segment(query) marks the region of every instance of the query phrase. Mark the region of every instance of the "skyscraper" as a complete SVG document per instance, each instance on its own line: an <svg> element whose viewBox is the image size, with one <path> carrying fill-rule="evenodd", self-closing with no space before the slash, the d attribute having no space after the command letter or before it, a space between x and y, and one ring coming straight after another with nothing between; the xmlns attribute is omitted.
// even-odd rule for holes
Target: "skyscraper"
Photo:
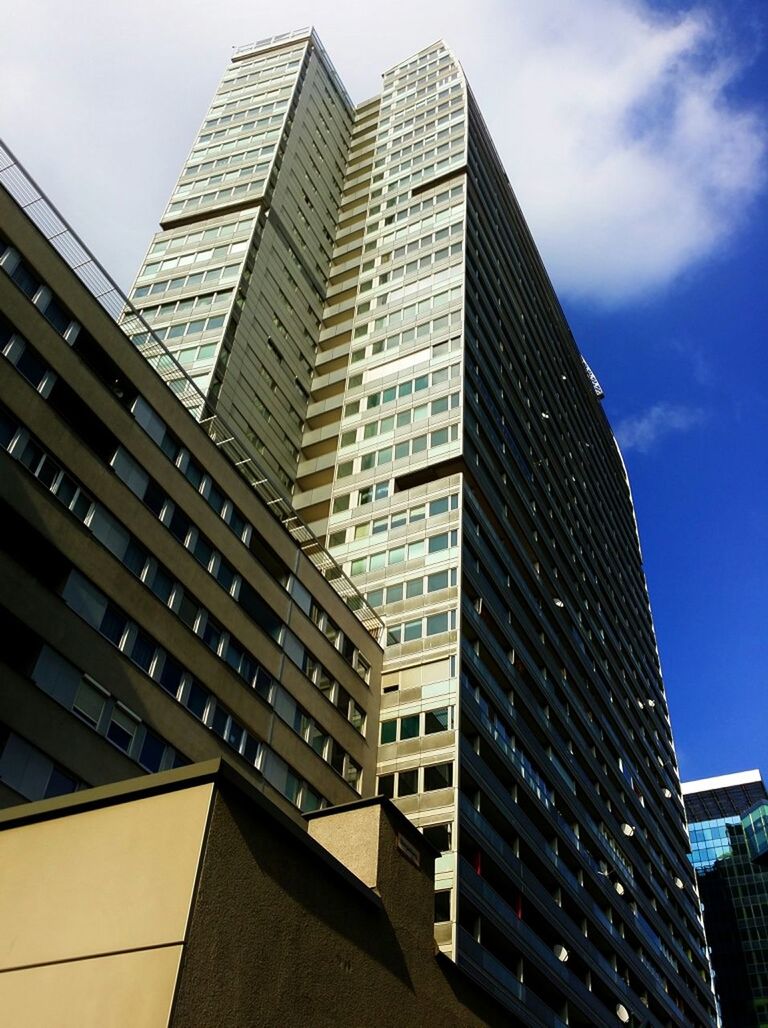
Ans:
<svg viewBox="0 0 768 1028"><path fill-rule="evenodd" d="M684 783L682 787L692 847L691 860L696 871L720 1011L724 1028L765 1028L768 1024L768 869L765 865L765 825L768 813L768 794L758 769Z"/></svg>
<svg viewBox="0 0 768 1028"><path fill-rule="evenodd" d="M439 945L527 1025L709 1025L713 1004L670 726L626 470L601 405L601 388L580 355L459 63L440 41L384 73L382 95L353 107L313 31L306 29L240 48L223 78L135 284L132 298L207 394L198 412L216 437L219 413L247 434L292 502L384 619L389 633L383 675L378 784L442 851L436 867L436 933Z"/></svg>

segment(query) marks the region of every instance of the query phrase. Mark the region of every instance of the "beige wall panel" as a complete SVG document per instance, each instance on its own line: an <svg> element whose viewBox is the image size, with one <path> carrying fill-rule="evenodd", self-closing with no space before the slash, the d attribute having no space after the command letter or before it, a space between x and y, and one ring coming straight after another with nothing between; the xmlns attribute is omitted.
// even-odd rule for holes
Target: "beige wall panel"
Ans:
<svg viewBox="0 0 768 1028"><path fill-rule="evenodd" d="M92 959L55 964L0 974L0 1007L3 1023L14 1028L167 1028L182 951L182 945L155 950L145 950Z"/></svg>
<svg viewBox="0 0 768 1028"><path fill-rule="evenodd" d="M205 785L6 830L0 836L0 969L4 969L181 941L184 937L213 787Z"/></svg>

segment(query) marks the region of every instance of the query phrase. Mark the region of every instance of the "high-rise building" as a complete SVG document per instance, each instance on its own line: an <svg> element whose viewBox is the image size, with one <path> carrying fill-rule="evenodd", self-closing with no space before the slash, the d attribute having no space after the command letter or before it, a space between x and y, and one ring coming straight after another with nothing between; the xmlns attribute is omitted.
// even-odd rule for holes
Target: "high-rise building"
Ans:
<svg viewBox="0 0 768 1028"><path fill-rule="evenodd" d="M682 787L691 843L691 860L696 872L714 975L714 984L724 1028L766 1028L768 1024L768 878L766 828L768 821L768 793L758 770L743 772L683 783Z"/></svg>
<svg viewBox="0 0 768 1028"><path fill-rule="evenodd" d="M436 866L436 933L439 945L529 1025L712 1024L713 1004L674 752L628 480L618 447L601 408L601 389L579 353L461 67L445 43L436 43L384 73L382 94L354 108L340 84L314 32L307 29L237 50L213 100L132 292L133 300L207 394L199 413L217 433L217 415L235 423L261 452L298 510L384 619L389 634L383 675L378 784L442 851Z"/></svg>

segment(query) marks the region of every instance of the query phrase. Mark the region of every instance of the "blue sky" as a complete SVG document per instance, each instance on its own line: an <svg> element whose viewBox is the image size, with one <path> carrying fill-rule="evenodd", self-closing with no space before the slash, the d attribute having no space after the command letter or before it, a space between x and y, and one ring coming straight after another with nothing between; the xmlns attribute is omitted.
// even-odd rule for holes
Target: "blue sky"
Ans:
<svg viewBox="0 0 768 1028"><path fill-rule="evenodd" d="M766 358L768 227L765 139L768 122L768 10L757 0L688 4L649 0L387 0L385 19L362 0L285 0L279 5L253 0L163 0L30 0L3 29L0 50L4 79L0 110L6 141L118 281L128 287L233 46L314 22L354 100L379 92L381 71L442 35L454 48L464 66L576 336L606 392L605 407L621 441L630 474L682 776L694 779L758 766L768 775L767 517L768 503Z"/></svg>

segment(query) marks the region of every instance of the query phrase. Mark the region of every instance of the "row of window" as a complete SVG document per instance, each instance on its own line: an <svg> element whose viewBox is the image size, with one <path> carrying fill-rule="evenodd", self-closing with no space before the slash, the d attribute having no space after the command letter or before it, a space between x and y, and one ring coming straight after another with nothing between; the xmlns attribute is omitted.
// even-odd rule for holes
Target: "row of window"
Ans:
<svg viewBox="0 0 768 1028"><path fill-rule="evenodd" d="M397 384L369 394L359 400L355 400L345 404L344 411L345 417L359 413L361 409L366 410L371 410L427 389L460 377L462 365L458 362L449 366L402 381ZM362 375L359 382L355 376L349 378L349 387L353 388L362 383Z"/></svg>
<svg viewBox="0 0 768 1028"><path fill-rule="evenodd" d="M390 604L432 593L441 591L450 587L455 587L457 582L457 569L454 567L424 576L414 578L370 591L366 595L367 601L374 607L379 607L385 604Z"/></svg>
<svg viewBox="0 0 768 1028"><path fill-rule="evenodd" d="M461 300L463 292L463 285L458 285L449 289L425 298L400 309L394 310L373 320L372 332L376 332L406 324L420 319L447 306ZM364 304L358 306L357 313L365 313L368 308ZM423 330L421 334L425 334Z"/></svg>
<svg viewBox="0 0 768 1028"><path fill-rule="evenodd" d="M387 172L390 176L413 169L419 169L419 165L428 160L433 160L450 153L452 149L463 149L464 143L463 124L455 121L450 132L451 138L439 144L430 146L425 145L414 155L403 160L398 164L392 164L387 168Z"/></svg>
<svg viewBox="0 0 768 1028"><path fill-rule="evenodd" d="M387 645L394 645L410 642L456 630L456 610L450 610L396 624L387 624Z"/></svg>
<svg viewBox="0 0 768 1028"><path fill-rule="evenodd" d="M210 244L217 240L224 240L242 233L250 233L254 220L252 216L247 216L218 226L202 229L196 228L188 231L158 239L151 246L149 252L150 257L194 246L199 243Z"/></svg>
<svg viewBox="0 0 768 1028"><path fill-rule="evenodd" d="M216 306L228 304L231 300L233 293L233 288L223 290L207 292L200 295L166 303L157 306L140 308L138 313L149 321L159 318L170 318L194 312L198 312Z"/></svg>
<svg viewBox="0 0 768 1028"><path fill-rule="evenodd" d="M366 538L372 535L381 534L433 517L441 515L458 508L458 494L454 493L449 496L442 497L393 512L389 515L381 517L355 525L350 540L355 541ZM347 528L330 534L329 546L343 545L347 540Z"/></svg>
<svg viewBox="0 0 768 1028"><path fill-rule="evenodd" d="M190 197L186 199L171 202L167 207L166 215L174 215L186 211L191 211L202 206L215 205L240 199L251 193L258 197L263 193L265 182L264 177L247 183L221 189Z"/></svg>
<svg viewBox="0 0 768 1028"><path fill-rule="evenodd" d="M208 113L223 112L237 109L240 105L257 97L278 95L280 91L295 81L299 60L291 63L257 71L239 78L237 86L229 88L220 87Z"/></svg>
<svg viewBox="0 0 768 1028"><path fill-rule="evenodd" d="M416 558L443 552L457 545L458 530L452 530L448 532L436 534L417 541L402 544L376 553L353 559L350 565L350 572L352 576L356 576L381 569Z"/></svg>
<svg viewBox="0 0 768 1028"><path fill-rule="evenodd" d="M384 744L407 740L454 729L454 709L451 705L413 714L405 715L396 718L382 720L380 727L380 743Z"/></svg>
<svg viewBox="0 0 768 1028"><path fill-rule="evenodd" d="M249 135L207 145L195 144L190 159L198 160L218 154L231 152L245 146L250 146L258 141L262 148L267 141L274 148L280 135L281 129L279 125L259 132L254 132Z"/></svg>
<svg viewBox="0 0 768 1028"><path fill-rule="evenodd" d="M391 415L377 421L367 422L362 428L345 430L341 435L340 442L340 449L381 435L386 435L399 429L446 412L450 409L456 409L460 403L460 393L457 392L410 408L395 415ZM369 462L368 466L372 467L374 462ZM343 477L338 471L338 477Z"/></svg>
<svg viewBox="0 0 768 1028"><path fill-rule="evenodd" d="M219 185L237 181L242 178L251 179L265 176L270 164L270 160L268 156L265 160L244 166L238 166L228 171L222 170L196 178L189 178L187 171L175 189L173 196L181 196L206 187Z"/></svg>
<svg viewBox="0 0 768 1028"><path fill-rule="evenodd" d="M193 310L197 314L214 306L221 306L230 302L234 289L221 289L216 292L203 293L202 295L188 297L182 300L173 300L169 303L161 303L154 307L139 307L139 314L147 321L153 321L157 318L177 318L181 315L191 314Z"/></svg>
<svg viewBox="0 0 768 1028"><path fill-rule="evenodd" d="M20 795L31 801L35 801L70 794L87 784L56 763L39 749L9 730L6 725L0 723L0 782Z"/></svg>
<svg viewBox="0 0 768 1028"><path fill-rule="evenodd" d="M301 62L300 58L303 53L304 45L300 48L287 53L282 52L261 57L255 57L243 63L238 63L235 69L225 74L218 92L226 96L230 95L230 91L224 89L224 84L230 82L237 82L237 88L233 88L232 92L237 92L244 83L281 76L299 67ZM289 56L294 59L285 60Z"/></svg>
<svg viewBox="0 0 768 1028"><path fill-rule="evenodd" d="M200 173L208 173L222 169L246 160L252 161L262 157L270 158L274 151L274 146L264 146L246 150L237 154L204 162L199 164L186 165L182 174L182 180ZM260 167L264 162L259 162ZM266 163L270 163L269 158Z"/></svg>
<svg viewBox="0 0 768 1028"><path fill-rule="evenodd" d="M389 291L382 292L372 298L369 309L378 308L400 302L427 289L432 290L441 284L463 276L463 265L460 261L452 265L398 287ZM449 301L444 298L435 306L442 306ZM417 304L417 315L421 316L423 312ZM421 258L428 266L432 263L426 258ZM436 294L435 299L439 296L443 296L446 294ZM419 262L409 262L413 264Z"/></svg>
<svg viewBox="0 0 768 1028"><path fill-rule="evenodd" d="M248 240L244 239L228 244L196 250L182 255L168 258L156 263L154 262L146 264L140 273L140 278L154 276L157 272L215 260L224 259L228 256L242 253L248 248Z"/></svg>
<svg viewBox="0 0 768 1028"><path fill-rule="evenodd" d="M378 793L389 798L400 798L426 792L431 792L452 787L453 783L453 763L448 762L401 770L397 772L383 774L378 777Z"/></svg>
<svg viewBox="0 0 768 1028"><path fill-rule="evenodd" d="M458 439L459 435L459 424L455 423L427 434L416 436L412 438L364 455L354 460L340 463L337 468L337 478L349 477L355 471L364 471L383 466L408 457L436 449Z"/></svg>
<svg viewBox="0 0 768 1028"><path fill-rule="evenodd" d="M43 645L31 676L37 686L68 710L72 711L92 728L150 773L180 766L188 762L175 749L146 725L142 719L100 685L47 645Z"/></svg>
<svg viewBox="0 0 768 1028"><path fill-rule="evenodd" d="M278 86L255 95L264 101L251 107L246 107L227 113L208 112L214 115L206 119L203 126L206 130L218 126L226 125L245 117L254 117L258 115L285 110L284 103L289 97L292 83L289 79L285 86ZM236 105L236 107L245 102L244 98ZM266 99L273 95L275 99Z"/></svg>
<svg viewBox="0 0 768 1028"><path fill-rule="evenodd" d="M332 507L333 514L345 511L355 507L369 504L389 497L392 487L392 482L388 481L373 484L362 489L335 497Z"/></svg>
<svg viewBox="0 0 768 1028"><path fill-rule="evenodd" d="M151 286L147 285L138 287L132 292L132 300L140 299L149 295L155 296L184 289L190 289L202 286L210 287L220 282L227 282L237 277L241 267L240 262L209 269L204 272L197 272L189 275L156 281Z"/></svg>
<svg viewBox="0 0 768 1028"><path fill-rule="evenodd" d="M463 217L464 209L464 201L453 204L419 218L410 219L406 211L400 212L405 216L393 215L387 215L385 219L369 223L366 227L366 236L369 237L380 231L398 222L406 222L402 227L386 232L381 233L378 238L377 245L383 247L399 239L404 239L416 232L423 232L429 229L439 227ZM425 209L431 205L431 201L424 201ZM413 205L417 209L420 205Z"/></svg>
<svg viewBox="0 0 768 1028"><path fill-rule="evenodd" d="M412 260L384 272L362 284L360 288L360 292L379 286L386 285L408 276L413 275L431 266L460 255L463 250L463 242L460 240L450 246L446 245L436 250L432 250L423 256ZM434 286L447 277L445 272L440 272L441 278L434 276L430 279L419 279L408 285L416 289L423 288L425 283L429 282ZM389 300L397 299L394 293L389 293ZM404 252L406 247L397 248ZM398 258L393 253L393 260Z"/></svg>
<svg viewBox="0 0 768 1028"><path fill-rule="evenodd" d="M393 179L385 185L384 191L388 193L396 193L398 202L405 199L414 192L417 186L424 186L429 189L429 182L433 179L446 177L448 172L453 172L454 176L459 175L462 171L463 152L460 151L438 161L434 164L424 166L421 170L397 179ZM386 245L393 239L399 240L408 236L411 230L409 225L387 234L380 239L378 245Z"/></svg>
<svg viewBox="0 0 768 1028"><path fill-rule="evenodd" d="M448 126L431 133L419 133L419 137L413 142L404 144L391 142L387 145L385 155L376 159L373 166L375 170L390 165L390 173L403 170L392 166L393 162L412 155L431 153L434 147L444 145L447 140L463 127L463 111L461 117Z"/></svg>
<svg viewBox="0 0 768 1028"><path fill-rule="evenodd" d="M197 153L201 144L209 144L215 141L223 140L234 135L238 136L247 134L249 139L260 138L258 131L264 131L270 126L278 126L282 124L284 117L284 111L280 113L250 121L228 128L202 133L198 136L193 152Z"/></svg>
<svg viewBox="0 0 768 1028"><path fill-rule="evenodd" d="M457 82L446 91L447 98L436 104L434 94L417 101L400 113L390 116L386 116L380 120L380 127L390 125L387 131L390 136L399 129L406 129L434 121L439 125L440 121L439 116L458 104L463 104L463 92L461 83ZM411 110L418 112L408 117L408 112Z"/></svg>

